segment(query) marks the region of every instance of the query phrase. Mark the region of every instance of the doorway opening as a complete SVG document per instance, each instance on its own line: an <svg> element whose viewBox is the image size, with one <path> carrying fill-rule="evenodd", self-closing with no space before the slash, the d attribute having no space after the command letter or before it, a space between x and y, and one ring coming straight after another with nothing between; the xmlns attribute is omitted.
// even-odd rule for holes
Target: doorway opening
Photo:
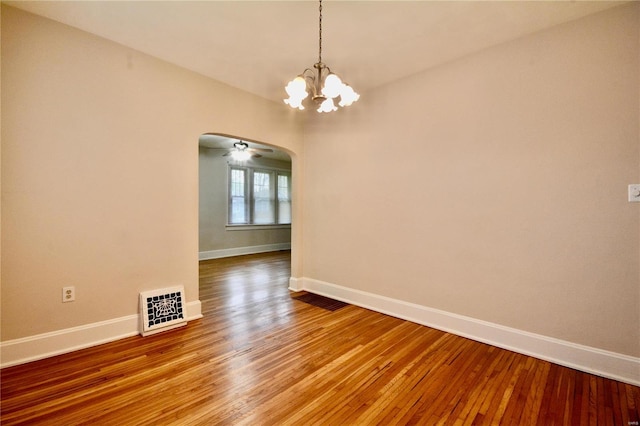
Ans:
<svg viewBox="0 0 640 426"><path fill-rule="evenodd" d="M292 210L293 179L292 172L292 157L288 152L273 145L224 134L207 133L200 136L199 143L199 260L203 260L284 250L291 250L291 228L294 217Z"/></svg>

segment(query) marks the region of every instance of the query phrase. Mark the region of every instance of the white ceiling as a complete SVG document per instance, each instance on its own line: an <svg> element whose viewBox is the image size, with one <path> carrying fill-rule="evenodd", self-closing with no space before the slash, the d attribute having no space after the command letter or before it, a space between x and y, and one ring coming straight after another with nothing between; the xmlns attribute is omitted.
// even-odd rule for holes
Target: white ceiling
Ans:
<svg viewBox="0 0 640 426"><path fill-rule="evenodd" d="M257 149L257 151L252 152L265 158L291 163L291 157L286 153L269 146L244 139L239 139L231 136L212 134L202 134L199 139L199 146L205 149L212 150L213 153L223 156L232 150L235 142L243 142L247 143L250 149Z"/></svg>
<svg viewBox="0 0 640 426"><path fill-rule="evenodd" d="M263 97L280 102L284 95L283 87L290 79L315 63L318 58L318 2L310 0L298 1L44 1L3 1L8 4L98 35ZM347 1L324 0L323 5L323 61L365 97L368 90L485 48L612 7L626 2L590 1Z"/></svg>

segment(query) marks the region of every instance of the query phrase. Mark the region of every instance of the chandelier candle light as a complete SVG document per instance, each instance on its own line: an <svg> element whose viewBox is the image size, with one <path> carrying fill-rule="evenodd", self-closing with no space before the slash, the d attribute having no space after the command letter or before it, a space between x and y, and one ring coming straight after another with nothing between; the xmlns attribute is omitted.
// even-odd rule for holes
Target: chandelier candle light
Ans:
<svg viewBox="0 0 640 426"><path fill-rule="evenodd" d="M340 98L338 105L342 107L348 106L359 99L360 95L353 90L348 84L343 83L339 76L331 71L329 67L322 62L322 0L319 0L319 51L318 62L313 65L314 70L308 68L286 85L285 89L290 98L284 100L284 102L293 108L305 109L301 102L309 96L309 90L312 94L312 100L319 104L318 112L329 112L338 110L334 103L334 99Z"/></svg>

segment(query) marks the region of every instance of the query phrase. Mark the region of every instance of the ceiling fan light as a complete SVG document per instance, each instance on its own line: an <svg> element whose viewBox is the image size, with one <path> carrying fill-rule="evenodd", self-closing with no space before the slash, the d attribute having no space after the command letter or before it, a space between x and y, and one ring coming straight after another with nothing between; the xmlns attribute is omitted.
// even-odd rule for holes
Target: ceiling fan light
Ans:
<svg viewBox="0 0 640 426"><path fill-rule="evenodd" d="M239 151L242 150L244 150L248 148L248 144L242 141L238 141L233 144L234 148Z"/></svg>
<svg viewBox="0 0 640 426"><path fill-rule="evenodd" d="M239 150L237 149L231 152L231 154L232 158L237 161L244 161L248 160L251 156L251 155L248 151L244 150Z"/></svg>
<svg viewBox="0 0 640 426"><path fill-rule="evenodd" d="M334 74L335 73L330 73L326 78L324 83L324 87L322 89L322 94L329 98L335 98L341 94L343 83L338 75Z"/></svg>

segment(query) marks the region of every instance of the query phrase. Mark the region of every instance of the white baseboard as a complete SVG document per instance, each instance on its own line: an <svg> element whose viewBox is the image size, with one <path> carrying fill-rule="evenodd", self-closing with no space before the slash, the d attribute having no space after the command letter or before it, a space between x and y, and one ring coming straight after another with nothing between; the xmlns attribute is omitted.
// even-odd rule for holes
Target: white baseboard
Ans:
<svg viewBox="0 0 640 426"><path fill-rule="evenodd" d="M0 342L0 368L4 368L54 356L90 347L136 335L140 333L140 315L136 314L104 321L13 340ZM194 320L202 317L201 308L201 302L199 300L186 303L187 321Z"/></svg>
<svg viewBox="0 0 640 426"><path fill-rule="evenodd" d="M285 243L278 243L263 245L232 248L199 252L199 260L207 260L228 257L269 252L274 251L287 250L291 250L291 242Z"/></svg>
<svg viewBox="0 0 640 426"><path fill-rule="evenodd" d="M303 290L303 280L302 278L298 278L290 277L289 282L289 290L293 292L298 292Z"/></svg>
<svg viewBox="0 0 640 426"><path fill-rule="evenodd" d="M293 291L308 291L427 326L474 340L590 373L640 386L640 358L629 356L565 341L423 306L313 279L290 277L289 289ZM4 342L0 342L0 368L21 364L133 336L140 333L140 315L132 315L119 318ZM200 300L187 303L188 321L194 320L202 317Z"/></svg>
<svg viewBox="0 0 640 426"><path fill-rule="evenodd" d="M528 332L411 303L308 278L290 278L290 287L294 292L304 290L406 320L502 348L586 372L640 386L640 358L625 355Z"/></svg>

